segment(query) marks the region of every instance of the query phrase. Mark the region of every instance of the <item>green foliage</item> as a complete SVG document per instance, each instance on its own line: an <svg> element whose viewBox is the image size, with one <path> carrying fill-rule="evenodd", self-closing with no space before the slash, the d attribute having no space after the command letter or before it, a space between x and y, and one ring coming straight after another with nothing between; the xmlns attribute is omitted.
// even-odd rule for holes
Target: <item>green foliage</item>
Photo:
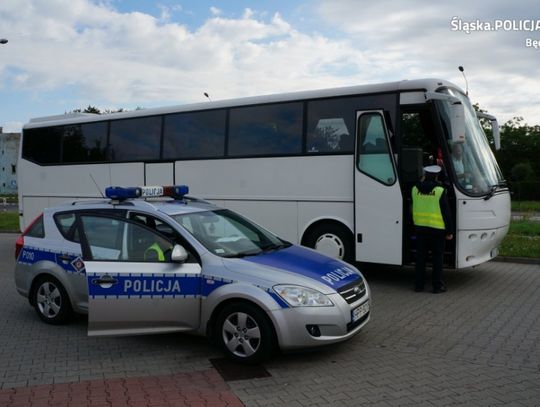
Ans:
<svg viewBox="0 0 540 407"><path fill-rule="evenodd" d="M540 144L540 126L530 126L525 123L521 117L515 117L504 124L501 129L501 149L495 154L504 174L508 177L512 175L513 168L518 164L528 164L532 170L532 174L527 171L526 175L531 177L528 179L512 179L515 181L531 181L533 180L540 181ZM518 170L518 175L525 175Z"/></svg>
<svg viewBox="0 0 540 407"><path fill-rule="evenodd" d="M19 231L19 218L18 213L14 212L0 212L0 232L13 231Z"/></svg>
<svg viewBox="0 0 540 407"><path fill-rule="evenodd" d="M525 181L532 181L535 177L535 173L532 166L530 162L523 162L514 165L511 170L512 179L520 180Z"/></svg>
<svg viewBox="0 0 540 407"><path fill-rule="evenodd" d="M503 173L515 198L519 200L540 200L540 125L536 125L532 126L525 123L523 117L515 117L501 126L501 149L495 152L496 158ZM481 124L487 137L489 142L493 147L492 133L491 126L488 121L484 119L480 119ZM476 111L485 112L476 104L472 105Z"/></svg>
<svg viewBox="0 0 540 407"><path fill-rule="evenodd" d="M510 227L508 234L502 243L500 248L499 255L511 257L523 257L536 258L540 257L540 222L524 220L512 221Z"/></svg>
<svg viewBox="0 0 540 407"><path fill-rule="evenodd" d="M94 106L89 105L84 109L75 109L71 112L76 113L86 113L101 114L101 113L100 109Z"/></svg>
<svg viewBox="0 0 540 407"><path fill-rule="evenodd" d="M527 236L535 236L540 238L540 222L525 220L513 220L510 225L509 234Z"/></svg>
<svg viewBox="0 0 540 407"><path fill-rule="evenodd" d="M530 236L512 235L508 235L503 242L500 248L499 255L507 257L521 257L536 258L540 257L540 236Z"/></svg>
<svg viewBox="0 0 540 407"><path fill-rule="evenodd" d="M515 211L524 212L533 212L540 213L540 201L524 201L512 200L511 205L511 210L515 212Z"/></svg>
<svg viewBox="0 0 540 407"><path fill-rule="evenodd" d="M84 109L80 109L80 108L72 110L73 113L84 113L103 114L118 113L123 112L127 112L128 110L124 108L114 109L104 109L103 111L98 108L99 107L89 105ZM138 106L135 110L143 110L143 108Z"/></svg>

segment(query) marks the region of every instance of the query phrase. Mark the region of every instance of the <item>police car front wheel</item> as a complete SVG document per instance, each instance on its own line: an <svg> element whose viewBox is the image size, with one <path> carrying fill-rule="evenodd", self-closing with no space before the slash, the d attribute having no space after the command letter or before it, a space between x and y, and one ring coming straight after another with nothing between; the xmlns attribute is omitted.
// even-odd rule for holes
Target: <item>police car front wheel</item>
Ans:
<svg viewBox="0 0 540 407"><path fill-rule="evenodd" d="M237 361L245 363L256 363L261 361L270 355L274 347L274 336L271 324L264 312L255 306L247 303L234 303L225 307L220 313L217 319L217 328L216 332L221 346L228 356Z"/></svg>
<svg viewBox="0 0 540 407"><path fill-rule="evenodd" d="M33 303L39 317L44 321L51 324L61 324L67 321L71 314L71 308L66 290L58 280L49 276L40 278L36 283L33 293Z"/></svg>

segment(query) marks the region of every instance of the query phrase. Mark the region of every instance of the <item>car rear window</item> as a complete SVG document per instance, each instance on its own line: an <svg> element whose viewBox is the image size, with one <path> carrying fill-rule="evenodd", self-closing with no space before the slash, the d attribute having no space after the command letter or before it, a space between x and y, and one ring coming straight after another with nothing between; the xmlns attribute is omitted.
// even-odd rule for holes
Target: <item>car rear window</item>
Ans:
<svg viewBox="0 0 540 407"><path fill-rule="evenodd" d="M41 215L31 226L25 234L25 236L37 238L43 238L45 237L44 226L43 215Z"/></svg>

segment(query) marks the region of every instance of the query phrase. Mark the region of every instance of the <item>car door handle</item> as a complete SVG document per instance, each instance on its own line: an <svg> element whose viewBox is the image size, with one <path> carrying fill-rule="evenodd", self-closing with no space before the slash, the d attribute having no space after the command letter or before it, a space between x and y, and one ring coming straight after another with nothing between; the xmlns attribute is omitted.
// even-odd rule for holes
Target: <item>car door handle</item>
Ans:
<svg viewBox="0 0 540 407"><path fill-rule="evenodd" d="M93 284L97 285L108 284L113 285L118 283L118 280L107 275L100 278L94 279L92 281Z"/></svg>

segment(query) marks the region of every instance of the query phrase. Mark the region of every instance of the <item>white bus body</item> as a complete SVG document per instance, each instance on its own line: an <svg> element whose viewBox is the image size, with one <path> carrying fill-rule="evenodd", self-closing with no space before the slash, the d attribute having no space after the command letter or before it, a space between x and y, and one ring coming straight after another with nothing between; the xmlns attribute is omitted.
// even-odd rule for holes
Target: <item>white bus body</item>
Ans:
<svg viewBox="0 0 540 407"><path fill-rule="evenodd" d="M414 260L414 235L410 217L410 189L421 174L422 165L438 160L444 164L449 194L456 219L456 239L447 246L446 263L457 268L468 267L493 259L510 223L510 198L497 165L468 100L461 90L449 82L436 79L419 80L257 97L105 115L76 114L34 119L24 126L18 172L21 229L45 208L70 200L100 197L100 191L111 185L128 186L186 184L192 193L244 214L286 239L314 247L332 256L364 262L400 265ZM465 106L465 141L453 139L452 103ZM457 143L463 149L463 173L452 162L451 154Z"/></svg>

